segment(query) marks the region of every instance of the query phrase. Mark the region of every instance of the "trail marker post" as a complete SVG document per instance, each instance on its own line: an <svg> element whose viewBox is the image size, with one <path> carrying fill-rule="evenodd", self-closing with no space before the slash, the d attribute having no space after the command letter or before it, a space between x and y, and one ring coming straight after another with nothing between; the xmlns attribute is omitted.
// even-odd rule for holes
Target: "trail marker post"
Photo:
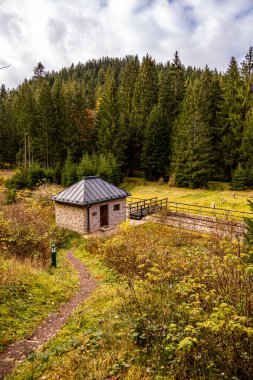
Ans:
<svg viewBox="0 0 253 380"><path fill-rule="evenodd" d="M56 269L56 247L55 243L52 243L51 246L51 259L52 267L55 267Z"/></svg>

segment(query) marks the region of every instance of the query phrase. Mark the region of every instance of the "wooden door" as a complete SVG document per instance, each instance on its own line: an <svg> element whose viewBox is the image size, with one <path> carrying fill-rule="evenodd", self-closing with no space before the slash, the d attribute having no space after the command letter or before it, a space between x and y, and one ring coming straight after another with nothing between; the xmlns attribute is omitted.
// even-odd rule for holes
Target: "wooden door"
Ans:
<svg viewBox="0 0 253 380"><path fill-rule="evenodd" d="M100 206L100 227L105 226L106 226L110 223L109 222L108 205L109 204Z"/></svg>

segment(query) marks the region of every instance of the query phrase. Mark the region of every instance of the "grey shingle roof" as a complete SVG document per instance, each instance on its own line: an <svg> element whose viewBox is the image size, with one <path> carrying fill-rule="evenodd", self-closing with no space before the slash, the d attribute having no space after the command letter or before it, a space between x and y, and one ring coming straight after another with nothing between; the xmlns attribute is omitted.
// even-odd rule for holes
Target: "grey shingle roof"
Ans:
<svg viewBox="0 0 253 380"><path fill-rule="evenodd" d="M60 192L52 197L51 199L57 202L67 203L71 204L80 205L87 205L114 199L128 197L129 193L109 183L97 176L88 176L83 179Z"/></svg>

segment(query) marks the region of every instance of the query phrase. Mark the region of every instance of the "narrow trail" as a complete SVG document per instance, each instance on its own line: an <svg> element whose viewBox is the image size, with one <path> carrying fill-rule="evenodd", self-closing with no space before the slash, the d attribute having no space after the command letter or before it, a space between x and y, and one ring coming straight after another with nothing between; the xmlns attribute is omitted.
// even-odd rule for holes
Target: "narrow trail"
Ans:
<svg viewBox="0 0 253 380"><path fill-rule="evenodd" d="M0 353L0 379L1 379L13 370L12 369L23 361L27 355L35 350L56 335L56 334L63 326L67 321L71 313L86 299L87 299L97 285L97 283L83 263L72 254L73 250L71 250L65 255L79 273L79 288L75 296L62 306L59 311L48 315L41 325L36 328L29 337L21 341L15 342L9 345L4 352Z"/></svg>

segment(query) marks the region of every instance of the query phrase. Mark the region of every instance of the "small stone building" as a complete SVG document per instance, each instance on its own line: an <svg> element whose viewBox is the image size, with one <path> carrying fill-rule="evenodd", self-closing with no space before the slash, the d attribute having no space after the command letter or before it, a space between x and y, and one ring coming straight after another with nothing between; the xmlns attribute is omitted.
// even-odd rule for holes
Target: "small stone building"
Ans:
<svg viewBox="0 0 253 380"><path fill-rule="evenodd" d="M67 228L82 234L95 232L103 228L112 227L126 219L126 197L130 195L129 193L116 187L97 176L88 176L62 191L51 198L55 203L56 224L60 227Z"/></svg>

